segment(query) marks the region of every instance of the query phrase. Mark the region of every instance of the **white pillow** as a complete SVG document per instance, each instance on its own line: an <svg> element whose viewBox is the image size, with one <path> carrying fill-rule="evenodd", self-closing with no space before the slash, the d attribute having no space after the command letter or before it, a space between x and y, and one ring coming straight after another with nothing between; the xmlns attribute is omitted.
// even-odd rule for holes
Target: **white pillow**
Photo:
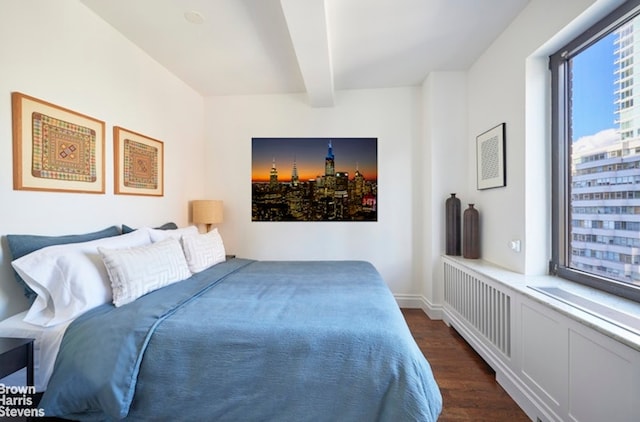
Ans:
<svg viewBox="0 0 640 422"><path fill-rule="evenodd" d="M111 289L108 275L98 251L98 247L123 248L151 244L150 234L146 231L136 231L128 234L99 239L86 242L51 246L40 249L13 261L12 264L15 269L37 295L23 321L45 327L68 321L97 306L111 301Z"/></svg>
<svg viewBox="0 0 640 422"><path fill-rule="evenodd" d="M168 238L179 239L184 235L197 234L199 233L197 226L189 226L187 227L181 228L173 230L162 230L150 228L145 229L149 231L152 242L157 242Z"/></svg>
<svg viewBox="0 0 640 422"><path fill-rule="evenodd" d="M224 245L221 237L217 229L215 229L205 234L196 234L184 235L182 238L182 245L189 268L192 273L196 273L226 260L226 255Z"/></svg>
<svg viewBox="0 0 640 422"><path fill-rule="evenodd" d="M178 281L184 280L191 275L178 239L169 238L149 245L121 250L115 250L103 248L98 248L111 281L113 304L118 307L131 302L145 294Z"/></svg>

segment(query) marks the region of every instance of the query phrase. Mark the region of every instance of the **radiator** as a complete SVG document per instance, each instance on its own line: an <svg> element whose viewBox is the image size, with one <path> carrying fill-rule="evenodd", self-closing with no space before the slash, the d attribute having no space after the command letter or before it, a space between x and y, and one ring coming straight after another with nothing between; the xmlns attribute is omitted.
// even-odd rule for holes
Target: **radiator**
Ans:
<svg viewBox="0 0 640 422"><path fill-rule="evenodd" d="M472 329L476 335L480 335L496 349L507 357L511 357L511 299L509 295L495 287L492 282L462 267L457 266L445 261L444 266L444 291L445 311L453 311L461 322L467 325L466 329Z"/></svg>

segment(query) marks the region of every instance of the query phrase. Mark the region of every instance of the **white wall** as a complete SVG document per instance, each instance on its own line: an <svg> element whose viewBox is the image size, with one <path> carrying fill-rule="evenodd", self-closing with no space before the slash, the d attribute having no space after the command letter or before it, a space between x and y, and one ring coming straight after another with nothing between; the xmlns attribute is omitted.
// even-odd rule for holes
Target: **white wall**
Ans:
<svg viewBox="0 0 640 422"><path fill-rule="evenodd" d="M420 179L423 181L416 196L422 207L422 218L416 221L417 227L421 227L423 253L424 259L419 261L423 282L422 293L426 301L431 304L427 310L437 308L437 304L441 304L443 299L442 272L440 257L444 252L445 244L445 202L452 192L459 198L464 209L467 205L467 189L466 182L470 170L467 165L469 152L466 147L467 121L467 85L465 72L434 72L427 77L422 87L423 108L422 112L423 126L422 152L420 158L423 164L424 172ZM437 312L428 312L431 317L438 317Z"/></svg>
<svg viewBox="0 0 640 422"><path fill-rule="evenodd" d="M476 202L481 217L482 257L508 269L525 274L542 274L546 272L550 253L550 171L549 74L546 68L547 57L557 48L620 4L621 0L576 0L561 2L554 0L533 0L468 71L468 107L469 111L467 149L472 152L468 158L468 167L475 170L469 173L466 185L460 188L469 192L468 202ZM502 122L506 122L507 187L480 191L476 190L476 167L475 139L477 135ZM508 245L511 239L522 240L523 249L521 253L512 252Z"/></svg>
<svg viewBox="0 0 640 422"><path fill-rule="evenodd" d="M362 259L373 262L396 295L414 295L421 291L421 280L413 264L426 258L422 255L420 233L414 229L414 222L424 216L416 215L415 188L423 184L416 166L430 166L416 158L420 139L420 88L406 88L336 92L334 108L311 108L304 95L286 95L215 97L206 99L207 167L207 188L211 196L224 200L225 222L219 226L228 252L243 257L259 259ZM378 222L251 222L251 141L253 137L378 137ZM337 166L340 159L339 152L335 150Z"/></svg>
<svg viewBox="0 0 640 422"><path fill-rule="evenodd" d="M76 0L2 0L0 4L0 134L0 234L21 233L60 235L93 231L112 225L126 224L133 226L160 224L170 220L182 225L188 222L188 200L201 196L203 189L204 162L203 149L203 98L168 72ZM18 91L106 122L106 191L105 195L20 191L13 190L12 168L11 94ZM113 195L113 160L112 129L115 124L164 142L165 164L165 195L161 198ZM13 314L27 306L11 271L9 252L3 237L0 252L0 317Z"/></svg>

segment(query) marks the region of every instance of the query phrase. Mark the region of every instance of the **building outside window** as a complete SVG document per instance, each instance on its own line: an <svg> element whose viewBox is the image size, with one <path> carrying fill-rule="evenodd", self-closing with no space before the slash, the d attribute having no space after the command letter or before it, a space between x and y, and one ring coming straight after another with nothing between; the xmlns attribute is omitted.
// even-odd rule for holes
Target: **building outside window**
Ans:
<svg viewBox="0 0 640 422"><path fill-rule="evenodd" d="M552 207L553 223L552 231L553 249L550 271L554 274L629 298L640 302L640 16L640 0L626 2L611 14L551 56L552 85L553 189Z"/></svg>

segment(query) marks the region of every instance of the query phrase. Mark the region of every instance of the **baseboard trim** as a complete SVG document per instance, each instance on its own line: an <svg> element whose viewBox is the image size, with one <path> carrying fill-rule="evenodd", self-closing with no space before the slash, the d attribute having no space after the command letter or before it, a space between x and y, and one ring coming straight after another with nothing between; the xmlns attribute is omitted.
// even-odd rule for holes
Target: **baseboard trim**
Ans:
<svg viewBox="0 0 640 422"><path fill-rule="evenodd" d="M398 304L401 308L416 309L422 309L429 318L435 320L441 320L443 317L443 309L442 305L432 303L425 297L421 295L399 294L394 295L394 296Z"/></svg>

